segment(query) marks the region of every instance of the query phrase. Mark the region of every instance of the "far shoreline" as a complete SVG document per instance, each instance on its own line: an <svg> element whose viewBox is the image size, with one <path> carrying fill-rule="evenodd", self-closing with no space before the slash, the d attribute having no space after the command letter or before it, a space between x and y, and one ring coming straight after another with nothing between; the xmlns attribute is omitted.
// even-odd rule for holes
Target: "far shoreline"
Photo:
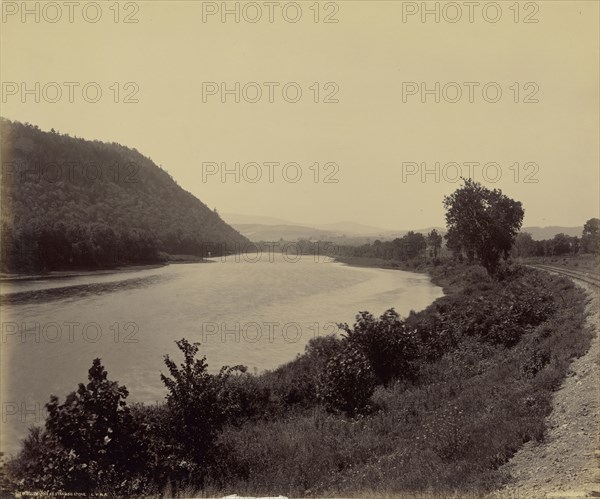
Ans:
<svg viewBox="0 0 600 499"><path fill-rule="evenodd" d="M408 271L422 273L426 272L426 269L422 268L411 268L405 264L392 260L387 260L382 258L372 257L349 257L335 256L335 261L344 264L355 267L372 268L376 268Z"/></svg>
<svg viewBox="0 0 600 499"><path fill-rule="evenodd" d="M215 263L207 259L190 255L172 255L168 261L144 264L124 265L108 268L86 268L67 270L57 270L45 272L31 273L27 272L19 273L0 273L0 283L5 283L26 281L42 279L61 279L75 277L91 276L115 274L160 268L175 264L208 263Z"/></svg>
<svg viewBox="0 0 600 499"><path fill-rule="evenodd" d="M429 260L411 260L404 262L373 257L335 257L335 261L349 266L367 268L378 268L388 270L397 270L428 275L433 284L442 288L444 295L451 295L463 288L455 282L447 278L443 275L438 275L432 271L438 267ZM445 258L440 261L447 262L451 260Z"/></svg>

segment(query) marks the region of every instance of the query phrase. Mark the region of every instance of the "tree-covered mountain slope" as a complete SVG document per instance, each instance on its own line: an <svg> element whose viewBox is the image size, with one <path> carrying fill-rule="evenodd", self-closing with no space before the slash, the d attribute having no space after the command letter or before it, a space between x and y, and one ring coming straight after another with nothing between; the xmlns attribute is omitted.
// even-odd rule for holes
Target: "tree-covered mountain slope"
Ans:
<svg viewBox="0 0 600 499"><path fill-rule="evenodd" d="M169 174L136 150L114 143L91 141L51 132L43 132L36 126L1 119L0 125L2 173L1 182L2 206L1 216L2 268L5 272L103 267L159 261L168 254L216 255L221 251L232 251L238 245L247 243L247 239L223 221L218 214L177 184Z"/></svg>

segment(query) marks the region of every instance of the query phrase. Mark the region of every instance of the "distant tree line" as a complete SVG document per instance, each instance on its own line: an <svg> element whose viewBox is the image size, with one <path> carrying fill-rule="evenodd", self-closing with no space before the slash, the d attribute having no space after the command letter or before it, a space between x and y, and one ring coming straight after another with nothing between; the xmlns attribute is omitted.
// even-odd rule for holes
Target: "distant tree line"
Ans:
<svg viewBox="0 0 600 499"><path fill-rule="evenodd" d="M392 260L405 261L419 257L434 258L448 255L441 255L443 249L449 249L451 255L459 259L465 259L471 264L478 262L492 275L499 269L501 261L508 258L514 241L520 229L524 213L521 203L510 198L497 189L491 190L470 179L463 179L464 185L443 200L446 216L447 232L443 238L435 229L426 235L410 231L404 236L388 242L377 241L354 249L343 248L339 253L343 256L375 257Z"/></svg>
<svg viewBox="0 0 600 499"><path fill-rule="evenodd" d="M502 261L512 257L551 256L573 255L583 253L599 254L600 248L600 219L592 218L585 223L581 237L569 236L561 233L548 240L535 241L529 233L520 232L524 213L521 203L511 199L497 189L491 190L469 179L463 179L465 184L443 200L446 213L447 232L443 238L435 229L426 235L420 233L410 232L401 238L383 242L379 240L360 246L342 246L338 248L339 256L370 257L403 262L417 258L435 258L439 256L449 256L472 263L478 262L492 274L497 272Z"/></svg>
<svg viewBox="0 0 600 499"><path fill-rule="evenodd" d="M436 257L441 256L443 248L443 239L436 229L434 229L426 235L418 232L410 231L402 237L387 241L376 240L372 243L356 246L339 246L338 250L339 256L365 257L378 258L389 260L405 261L419 257Z"/></svg>
<svg viewBox="0 0 600 499"><path fill-rule="evenodd" d="M581 237L565 235L564 233L556 234L553 238L544 240L534 240L530 234L526 232L519 233L515 240L513 248L513 255L516 257L530 257L532 256L545 257L584 254L599 254L600 250L600 219L592 218L585 223Z"/></svg>
<svg viewBox="0 0 600 499"><path fill-rule="evenodd" d="M156 238L147 231L135 229L114 229L105 223L71 223L57 222L49 227L37 221L20 227L15 227L3 221L2 228L2 258L5 271L46 270L86 268L108 268L119 265L154 263L165 261L165 255L160 253Z"/></svg>

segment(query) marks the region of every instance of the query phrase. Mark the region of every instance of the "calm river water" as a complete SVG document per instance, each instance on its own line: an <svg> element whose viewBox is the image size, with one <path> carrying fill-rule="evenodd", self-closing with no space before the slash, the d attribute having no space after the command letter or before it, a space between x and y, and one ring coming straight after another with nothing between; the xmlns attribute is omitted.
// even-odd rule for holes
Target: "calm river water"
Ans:
<svg viewBox="0 0 600 499"><path fill-rule="evenodd" d="M338 321L352 323L357 312L365 309L378 316L392 306L403 316L411 310L421 310L443 294L425 275L393 270L351 267L339 263L319 261L307 256L294 263L278 258L260 258L256 263L229 257L224 261L216 258L212 263L180 264L156 268L70 277L3 283L1 374L2 402L1 449L14 454L29 425L43 423L46 402L52 393L61 400L81 382L87 382L87 372L94 357L100 357L111 379L127 386L130 393L129 400L149 403L164 400L165 391L158 374L166 371L163 361L165 353L180 361L174 340L184 338L202 343L201 354L206 355L209 367L216 372L222 365L242 364L259 371L273 368L294 358L312 337L335 332Z"/></svg>

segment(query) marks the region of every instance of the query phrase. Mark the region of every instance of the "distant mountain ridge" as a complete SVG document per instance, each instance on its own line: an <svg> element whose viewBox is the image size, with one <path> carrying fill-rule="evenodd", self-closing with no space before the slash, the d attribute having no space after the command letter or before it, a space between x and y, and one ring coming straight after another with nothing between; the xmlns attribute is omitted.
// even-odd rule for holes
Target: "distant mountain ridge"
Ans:
<svg viewBox="0 0 600 499"><path fill-rule="evenodd" d="M317 224L316 228L324 230L329 230L348 235L360 235L364 236L388 234L398 232L393 230L347 221L325 224Z"/></svg>
<svg viewBox="0 0 600 499"><path fill-rule="evenodd" d="M445 234L446 230L444 227L431 227L416 229L393 230L352 222L342 222L310 225L277 218L262 216L227 214L223 217L244 235L253 241L269 241L282 239L287 240L312 239L310 238L323 239L355 238L361 243L369 239L392 239L403 236L411 230L418 233L426 234L435 229L441 234ZM570 236L580 237L584 226L574 227L553 226L543 227L532 226L522 228L520 232L529 232L534 240L550 239L560 233Z"/></svg>
<svg viewBox="0 0 600 499"><path fill-rule="evenodd" d="M249 241L223 221L218 214L177 184L168 173L137 151L118 144L86 140L41 130L37 127L0 119L2 167L2 208L1 231L3 251L2 260L3 271L47 270L84 267L104 267L125 264L154 262L165 258L167 254L184 254L202 256L210 251L213 255Z"/></svg>
<svg viewBox="0 0 600 499"><path fill-rule="evenodd" d="M267 216L260 216L244 214L237 214L225 213L221 216L226 222L233 226L234 225L288 225L292 226L303 225L307 225L279 218Z"/></svg>
<svg viewBox="0 0 600 499"><path fill-rule="evenodd" d="M234 224L233 227L250 240L255 241L276 241L281 239L288 240L310 239L322 240L339 236L329 231L324 231L310 227L299 226L295 225L277 225L255 224Z"/></svg>
<svg viewBox="0 0 600 499"><path fill-rule="evenodd" d="M575 227L551 226L545 227L541 227L534 226L530 227L525 227L520 231L530 233L534 240L541 240L552 239L556 235L560 233L570 236L575 237L573 236L581 237L583 230L583 226Z"/></svg>

